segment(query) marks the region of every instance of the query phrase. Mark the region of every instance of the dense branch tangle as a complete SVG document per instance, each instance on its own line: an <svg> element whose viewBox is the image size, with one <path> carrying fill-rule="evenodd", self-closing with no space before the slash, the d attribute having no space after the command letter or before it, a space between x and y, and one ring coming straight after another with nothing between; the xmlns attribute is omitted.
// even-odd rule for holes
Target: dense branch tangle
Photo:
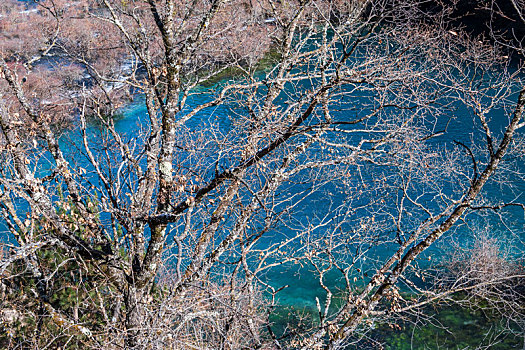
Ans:
<svg viewBox="0 0 525 350"><path fill-rule="evenodd" d="M38 281L39 319L51 313L59 327L58 342L75 329L86 337L75 340L84 347L119 347L226 348L282 346L341 348L349 339L356 340L368 315L389 314L379 307L414 261L473 207L508 207L475 202L510 148L523 116L524 92L516 102L509 100L519 83L520 74L492 74L501 64L487 45L469 45L466 38L447 32L441 17L417 18L415 5L408 1L393 10L388 1L163 1L85 1L70 5L57 1L39 1L33 16L55 23L40 53L25 61L12 47L5 47L0 58L0 117L2 160L6 163L0 178L0 198L3 217L16 243L3 267L22 260L27 271L13 270L12 281L28 275ZM265 276L294 263L311 264L326 295L323 308L317 298L320 322L301 333L293 331L279 339L270 321L283 289ZM57 311L50 303L57 284L49 283L69 268L98 278L87 278L75 294L87 296L86 307L97 316L90 321L78 315L78 308ZM42 70L76 70L76 78L59 80L56 100L45 99L40 87L26 84L23 75L37 79ZM477 118L470 139L448 140L449 122L457 110L472 110ZM61 130L50 119L51 107L67 101L73 130L60 141ZM119 108L129 94L135 95L134 107L143 106L135 126L118 119ZM511 107L515 109L496 149L497 132L490 130L487 115L508 112ZM332 306L336 289L325 277L333 270L340 274L345 289L342 306ZM375 273L357 293L354 281L364 269ZM371 256L363 263L374 247L388 247L388 255ZM82 34L87 46L78 48L70 42ZM54 263L47 265L49 251L55 250ZM105 35L112 40L92 40Z"/></svg>

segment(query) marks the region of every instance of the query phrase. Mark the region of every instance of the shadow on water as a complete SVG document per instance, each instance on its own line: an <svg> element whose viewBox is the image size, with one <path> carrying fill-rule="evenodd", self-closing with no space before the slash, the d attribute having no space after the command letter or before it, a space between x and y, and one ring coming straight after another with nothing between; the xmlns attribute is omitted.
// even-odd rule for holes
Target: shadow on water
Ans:
<svg viewBox="0 0 525 350"><path fill-rule="evenodd" d="M429 320L424 321L415 316L393 325L378 325L371 333L370 338L375 339L382 343L384 350L433 349L496 349L500 350L507 349L523 349L525 337L523 331L513 324L507 324L506 320L481 307L475 310L449 305L437 305L433 307L428 307L422 311ZM368 349L375 349L378 347L368 343ZM367 349L367 344L365 342L363 347Z"/></svg>

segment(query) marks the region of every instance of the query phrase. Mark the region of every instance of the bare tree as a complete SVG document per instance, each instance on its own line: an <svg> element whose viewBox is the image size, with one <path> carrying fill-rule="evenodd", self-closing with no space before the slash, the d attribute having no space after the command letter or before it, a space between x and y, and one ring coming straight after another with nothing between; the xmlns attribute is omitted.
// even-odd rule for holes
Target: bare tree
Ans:
<svg viewBox="0 0 525 350"><path fill-rule="evenodd" d="M454 283L439 291L422 285L418 276L426 267L420 262L441 238L469 214L523 205L521 195L495 197L486 187L512 188L508 175L521 176L518 131L522 127L525 102L521 67L512 67L507 56L489 42L475 40L449 23L447 7L428 15L413 1L264 1L108 0L68 2L41 0L21 16L27 26L44 26L48 31L10 41L1 48L0 118L2 162L0 181L0 205L9 239L1 266L6 334L2 341L10 347L175 348L341 348L363 337L371 320L388 320L392 315L453 294L459 289ZM277 331L271 321L285 287L271 276L287 269L290 276L306 268L324 292L317 297L317 319L309 324L288 324L284 331ZM133 95L135 108L143 107L135 128L123 130L117 118L122 106ZM10 37L15 37L21 8L0 18ZM402 300L403 285L423 299ZM501 276L474 281L477 289ZM67 119L72 129L65 131L58 122ZM42 46L35 52L28 46L36 40Z"/></svg>

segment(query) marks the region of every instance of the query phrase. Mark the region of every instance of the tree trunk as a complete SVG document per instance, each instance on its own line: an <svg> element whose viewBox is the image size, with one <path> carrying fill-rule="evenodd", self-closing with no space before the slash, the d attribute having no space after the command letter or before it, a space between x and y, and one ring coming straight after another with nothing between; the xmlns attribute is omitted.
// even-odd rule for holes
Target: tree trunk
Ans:
<svg viewBox="0 0 525 350"><path fill-rule="evenodd" d="M133 284L129 284L127 292L125 296L126 320L125 324L126 330L126 349L140 349L141 335L143 329L143 325L145 321L144 299L145 293L145 288L139 289Z"/></svg>

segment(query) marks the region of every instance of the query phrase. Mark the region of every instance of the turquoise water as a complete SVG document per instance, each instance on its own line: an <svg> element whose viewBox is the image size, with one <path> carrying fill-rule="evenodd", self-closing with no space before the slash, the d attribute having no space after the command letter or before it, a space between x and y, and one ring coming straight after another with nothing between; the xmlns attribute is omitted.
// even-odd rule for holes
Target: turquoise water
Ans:
<svg viewBox="0 0 525 350"><path fill-rule="evenodd" d="M441 249L447 244L448 236L462 236L465 243L472 239L472 230L488 226L492 227L492 234L500 237L502 242L513 242L516 254L521 254L523 247L524 224L523 213L519 208L511 208L487 215L471 215L442 239L439 246L429 249L421 260L422 264L427 261L427 256L433 256L432 264L440 264ZM290 264L270 271L262 278L277 287L288 285L280 294L279 301L284 305L315 310L315 297L325 295L317 280L311 273L312 266L304 266L299 268L297 264ZM447 133L443 136L434 138L428 147L434 147L437 151L454 147L453 140L463 140L480 136L473 133L477 126L471 113L459 107L451 113L452 119L437 120L433 126L438 131L444 122L449 123ZM337 180L324 186L318 191L305 199L297 209L299 217L309 218L322 217L334 208L345 202L345 194ZM189 129L202 131L212 127L227 135L233 123L230 106L221 106L211 111L204 111L198 118L194 118L188 125ZM131 140L139 133L147 118L145 107L139 96L136 102L122 110L124 117L116 122L116 129ZM488 198L495 197L502 201L523 199L525 184L520 174L514 174L512 179L512 191L507 188L502 189L497 183L489 184L484 194ZM188 102L187 110L211 99L212 88L201 88L200 94L193 96ZM370 255L374 261L384 259L395 245L389 244L376 247L372 243ZM294 231L281 227L267 234L269 238L262 244L269 244L285 235L293 235ZM492 116L492 127L501 131L506 121L501 110L495 110ZM374 272L375 263L367 266L367 262L362 262L362 269L370 275ZM336 286L342 274L335 272L329 276L330 283ZM373 184L372 177L384 174L373 168L368 174L371 186ZM356 288L367 281L366 277L361 276L356 283ZM506 218L504 224L495 214L503 214ZM523 164L518 164L519 169L523 171ZM380 195L380 193L372 193L369 195ZM295 190L301 190L300 185ZM293 191L294 187L288 189Z"/></svg>

